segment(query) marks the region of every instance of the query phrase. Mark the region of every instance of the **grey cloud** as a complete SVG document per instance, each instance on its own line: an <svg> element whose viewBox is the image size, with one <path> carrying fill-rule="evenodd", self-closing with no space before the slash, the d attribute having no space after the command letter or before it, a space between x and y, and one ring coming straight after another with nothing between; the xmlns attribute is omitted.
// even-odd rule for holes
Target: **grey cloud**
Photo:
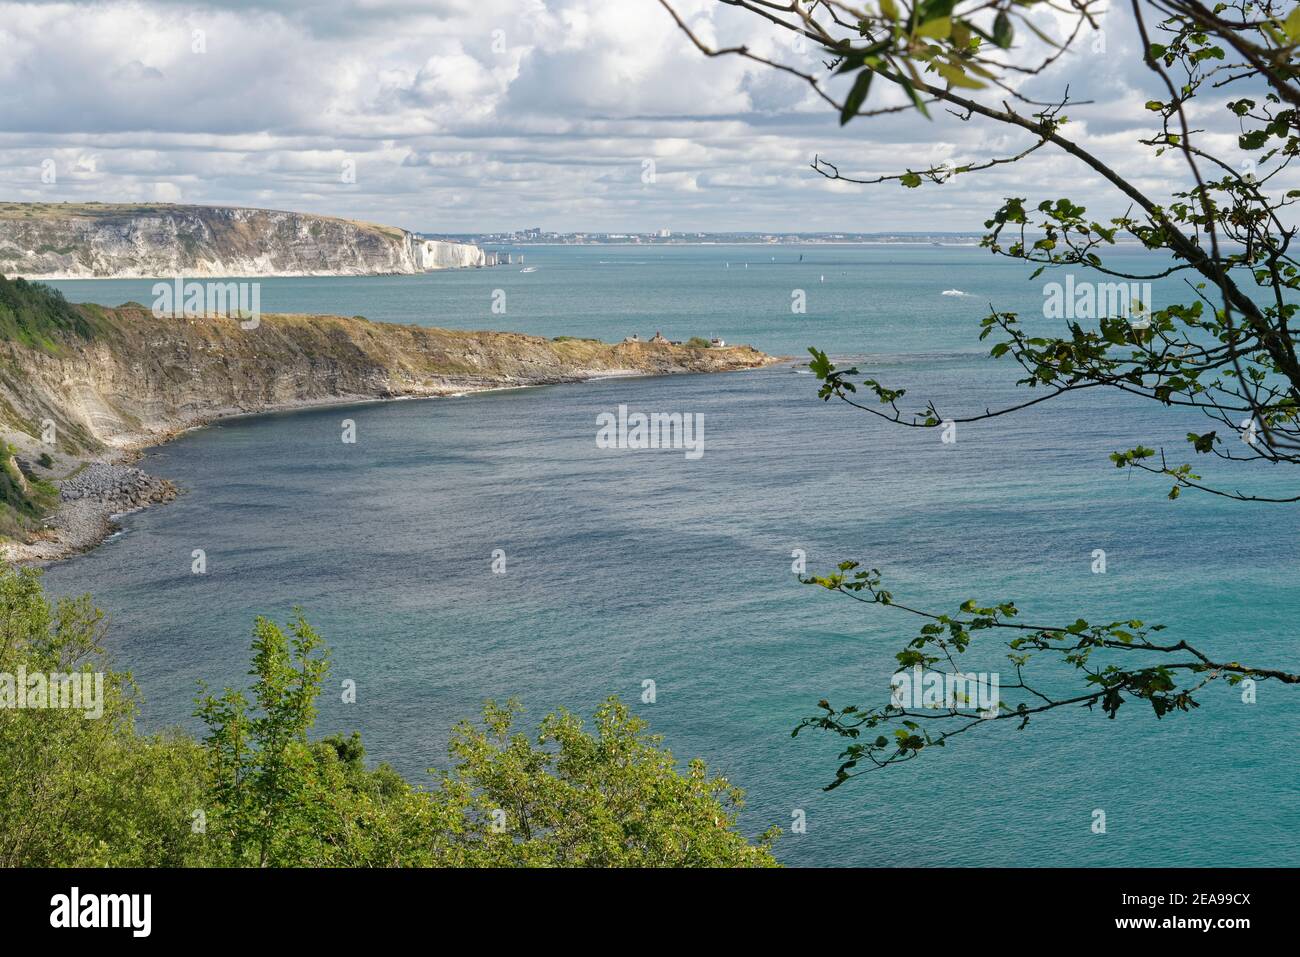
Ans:
<svg viewBox="0 0 1300 957"><path fill-rule="evenodd" d="M160 81L164 79L164 75L160 70L144 64L138 60L134 60L113 71L112 75L114 79L130 82L153 81Z"/></svg>

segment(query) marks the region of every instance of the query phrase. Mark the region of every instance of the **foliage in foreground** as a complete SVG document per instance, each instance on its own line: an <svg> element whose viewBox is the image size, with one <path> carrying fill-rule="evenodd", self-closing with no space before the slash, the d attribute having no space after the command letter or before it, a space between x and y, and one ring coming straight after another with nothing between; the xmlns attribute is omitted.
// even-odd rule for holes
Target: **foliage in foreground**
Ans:
<svg viewBox="0 0 1300 957"><path fill-rule="evenodd" d="M1068 394L1120 393L1177 412L1196 412L1210 421L1170 449L1142 444L1109 455L1117 469L1160 476L1174 501L1187 491L1250 504L1300 505L1300 491L1241 487L1229 472L1247 463L1300 466L1300 260L1297 255L1295 164L1300 151L1300 8L1296 0L1138 0L1109 7L1095 0L878 0L856 5L842 1L717 0L730 17L738 9L772 30L771 43L717 44L678 13L672 0L659 0L690 41L705 55L739 57L800 79L846 123L864 116L879 124L915 111L935 122L933 160L905 155L891 173L852 175L818 155L811 167L830 181L930 190L1055 151L1124 215L1101 218L1067 196L1044 194L1037 169L1007 182L1041 195L1006 196L984 223L983 249L1033 267L1032 277L1080 271L1083 282L1068 311L1044 307L1043 318L1064 323L1051 332L1038 318L995 309L980 322L979 340L995 337L989 355L1020 367L1017 385L1033 394L1001 407L974 402L966 414L916 402L901 388L835 365L822 349L810 348L821 399L838 401L901 428L955 432L967 423L997 420ZM831 733L847 741L829 790L855 777L908 761L975 727L1025 727L1038 715L1061 708L1115 716L1126 701L1144 703L1159 717L1195 710L1201 690L1220 678L1250 694L1259 680L1300 686L1293 655L1278 669L1205 651L1186 640L1165 639L1141 617L1024 623L1014 601L965 601L952 613L903 605L884 587L880 571L851 559L803 581L872 607L887 607L921 619L920 631L894 656L901 669L919 668L956 683L965 671L962 654L1003 635L1012 679L1000 685L1009 695L982 712L956 698L935 704L833 705L825 700L797 726ZM1142 68L1152 98L1136 100L1150 120L1121 166L1101 158L1117 128L1111 100L1095 105L1052 83L1054 66L1069 54L1113 61L1105 69ZM1151 268L1135 268L1112 256L1123 242L1162 255ZM1183 280L1184 291L1168 303L1151 302L1151 283L1166 278ZM1074 675L1069 692L1047 690L1056 673ZM973 130L984 130L986 154L967 153ZM943 142L945 125L963 129L952 148ZM799 60L786 52L812 48L820 55Z"/></svg>
<svg viewBox="0 0 1300 957"><path fill-rule="evenodd" d="M102 648L103 617L88 597L51 603L42 592L38 572L0 567L0 674L103 672L103 716L88 720L80 710L0 708L0 866L714 866L773 866L774 827L752 845L734 829L743 793L695 760L683 774L655 736L614 697L596 709L593 731L564 710L545 717L536 736L517 731L518 703L486 704L481 725L458 724L450 748L455 764L425 788L413 786L387 765L367 769L359 735L309 739L328 662L321 638L299 614L286 629L264 618L254 628L251 689L201 695L196 713L208 730L202 742L178 732L145 736L134 731L136 695L129 676L109 670Z"/></svg>

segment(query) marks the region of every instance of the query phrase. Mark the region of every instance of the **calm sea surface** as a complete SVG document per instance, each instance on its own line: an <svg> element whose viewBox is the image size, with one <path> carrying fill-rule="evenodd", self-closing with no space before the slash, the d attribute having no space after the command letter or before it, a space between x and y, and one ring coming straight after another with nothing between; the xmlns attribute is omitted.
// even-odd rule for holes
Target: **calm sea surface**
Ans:
<svg viewBox="0 0 1300 957"><path fill-rule="evenodd" d="M320 732L360 729L371 758L391 762L415 781L446 760L449 729L491 697L519 696L533 721L561 705L588 713L605 695L621 694L682 759L699 756L749 792L743 825L751 834L805 811L808 833L783 837L779 857L798 865L1300 865L1297 691L1263 682L1255 705L1216 682L1197 713L1160 720L1134 703L1111 722L1100 713L1055 711L1017 732L1009 721L977 729L919 760L824 794L840 743L790 729L824 697L835 703L883 704L895 653L916 631L916 620L800 585L791 573L792 550L805 549L811 572L853 557L880 568L899 601L949 611L966 599L1017 601L1029 621L1142 617L1225 657L1296 668L1297 507L1236 504L1191 492L1170 503L1166 483L1117 472L1105 456L1143 440L1185 460L1183 435L1204 421L1114 397L1086 394L960 429L956 445L816 399L816 380L785 365L748 373L625 380L229 420L152 452L142 465L188 490L176 503L126 517L124 535L46 574L56 594L92 593L111 618L110 649L145 692L144 725L190 727L195 683L244 684L253 616L285 617L299 604L333 646L333 690L321 698ZM528 248L529 274L507 267L420 276L263 280L262 311L335 313L417 324L595 337L715 335L794 357L813 344L952 416L968 415L1018 396L1010 361L991 361L975 336L987 306L1023 312L1029 329L1059 330L1042 315L1044 277L970 247L764 247ZM624 403L633 410L704 414L706 454L694 462L678 451L612 451L595 447L596 416ZM55 282L74 301L151 303L150 281ZM1268 469L1232 473L1234 487L1286 490L1287 475ZM1005 648L975 644L968 670L1001 671ZM1168 280L1154 285L1156 306L1186 294ZM208 575L189 573L194 548L207 551ZM356 680L358 703L341 703L339 681ZM356 420L357 444L340 442L341 419ZM1118 258L1139 269L1159 263L1133 251ZM1107 834L1091 833L1093 810L1106 811ZM1090 572L1096 548L1107 551L1107 573ZM807 314L791 313L793 291L806 291ZM507 574L491 573L493 550L505 551ZM657 703L640 703L644 680L656 682ZM505 290L506 314L490 310L496 289Z"/></svg>

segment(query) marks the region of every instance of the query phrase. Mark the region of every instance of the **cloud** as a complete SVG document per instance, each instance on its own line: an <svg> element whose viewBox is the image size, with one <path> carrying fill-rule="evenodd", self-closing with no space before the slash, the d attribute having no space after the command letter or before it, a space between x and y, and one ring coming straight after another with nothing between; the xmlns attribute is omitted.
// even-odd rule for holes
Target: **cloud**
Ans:
<svg viewBox="0 0 1300 957"><path fill-rule="evenodd" d="M832 159L847 173L872 176L941 161L974 162L1024 149L1029 137L940 114L933 123L913 114L852 122L846 128L803 82L737 57L702 57L654 0L327 0L323 3L114 1L92 3L0 3L0 181L7 199L132 201L162 198L300 209L446 232L501 230L539 223L550 229L977 229L1005 195L1067 194L1105 214L1123 211L1110 188L1060 152L1039 151L1023 165L915 192L892 185L852 188L825 180L808 167L815 154ZM1124 173L1164 189L1181 174L1175 156L1154 161L1133 144L1151 125L1143 107L1153 80L1139 61L1129 13L1109 13L1101 50L1089 36L1046 75L1023 82L1026 94L1052 97L1069 83L1072 98L1096 102L1070 109L1072 132ZM706 42L738 44L812 69L818 60L755 17L708 0L680 0L676 7ZM55 184L42 183L41 163L49 158L60 172ZM655 166L653 183L642 180L647 161Z"/></svg>
<svg viewBox="0 0 1300 957"><path fill-rule="evenodd" d="M133 83L164 80L164 75L160 70L146 65L138 60L134 60L113 71L112 75L113 79L123 81L127 83Z"/></svg>

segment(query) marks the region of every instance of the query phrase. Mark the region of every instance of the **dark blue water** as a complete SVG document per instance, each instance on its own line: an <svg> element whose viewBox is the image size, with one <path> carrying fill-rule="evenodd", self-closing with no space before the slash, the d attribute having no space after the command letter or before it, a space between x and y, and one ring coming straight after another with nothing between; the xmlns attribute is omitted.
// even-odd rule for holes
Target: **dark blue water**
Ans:
<svg viewBox="0 0 1300 957"><path fill-rule="evenodd" d="M815 399L816 380L783 367L739 374L621 380L430 401L367 405L228 421L154 451L143 464L188 490L176 503L127 517L125 534L47 574L57 593L92 591L111 617L110 647L143 687L147 725L187 724L196 681L243 683L251 618L301 606L334 647L334 692L321 699L321 730L361 729L371 755L418 779L426 767L443 766L449 729L490 697L520 696L533 719L560 705L586 712L611 692L634 704L681 759L700 756L749 792L744 826L753 833L805 810L809 831L781 839L781 859L804 865L1299 864L1295 692L1264 683L1253 706L1224 684L1210 686L1197 713L1161 720L1131 704L1112 722L1099 713L1055 711L1018 733L1007 721L976 729L937 753L826 794L839 742L790 729L824 697L836 703L883 704L896 653L918 624L899 611L863 607L795 581L790 551L804 548L812 571L855 557L881 569L899 600L950 611L967 598L1017 601L1031 621L1143 617L1224 657L1295 668L1295 508L1236 504L1191 493L1170 503L1166 484L1117 472L1105 455L1140 441L1178 450L1199 420L1100 395L1083 395L960 429L956 445ZM856 360L866 373L957 416L1015 397L1012 372L974 338L987 303L1041 315L1043 280L970 248L695 248L564 248L529 250L536 274L498 268L408 278L265 281L262 307L557 335L719 335L787 355L813 344ZM677 452L597 449L596 416L623 403L637 410L704 414L706 454L696 462ZM149 283L58 283L74 299L149 301ZM991 643L968 652L968 670L1005 671L1004 648ZM1287 476L1255 469L1237 484L1277 490ZM358 703L344 706L336 689L348 677L358 683ZM790 313L791 290L807 291L808 315ZM189 573L194 548L207 551L208 575ZM356 420L358 444L340 442L341 419ZM495 288L507 290L506 316L489 312ZM1107 550L1108 573L1091 574L1094 548ZM1090 832L1094 808L1107 812L1107 834ZM639 702L644 680L656 681L657 703ZM506 552L506 575L492 574L493 550ZM1046 684L1067 689L1069 677L1048 671Z"/></svg>

